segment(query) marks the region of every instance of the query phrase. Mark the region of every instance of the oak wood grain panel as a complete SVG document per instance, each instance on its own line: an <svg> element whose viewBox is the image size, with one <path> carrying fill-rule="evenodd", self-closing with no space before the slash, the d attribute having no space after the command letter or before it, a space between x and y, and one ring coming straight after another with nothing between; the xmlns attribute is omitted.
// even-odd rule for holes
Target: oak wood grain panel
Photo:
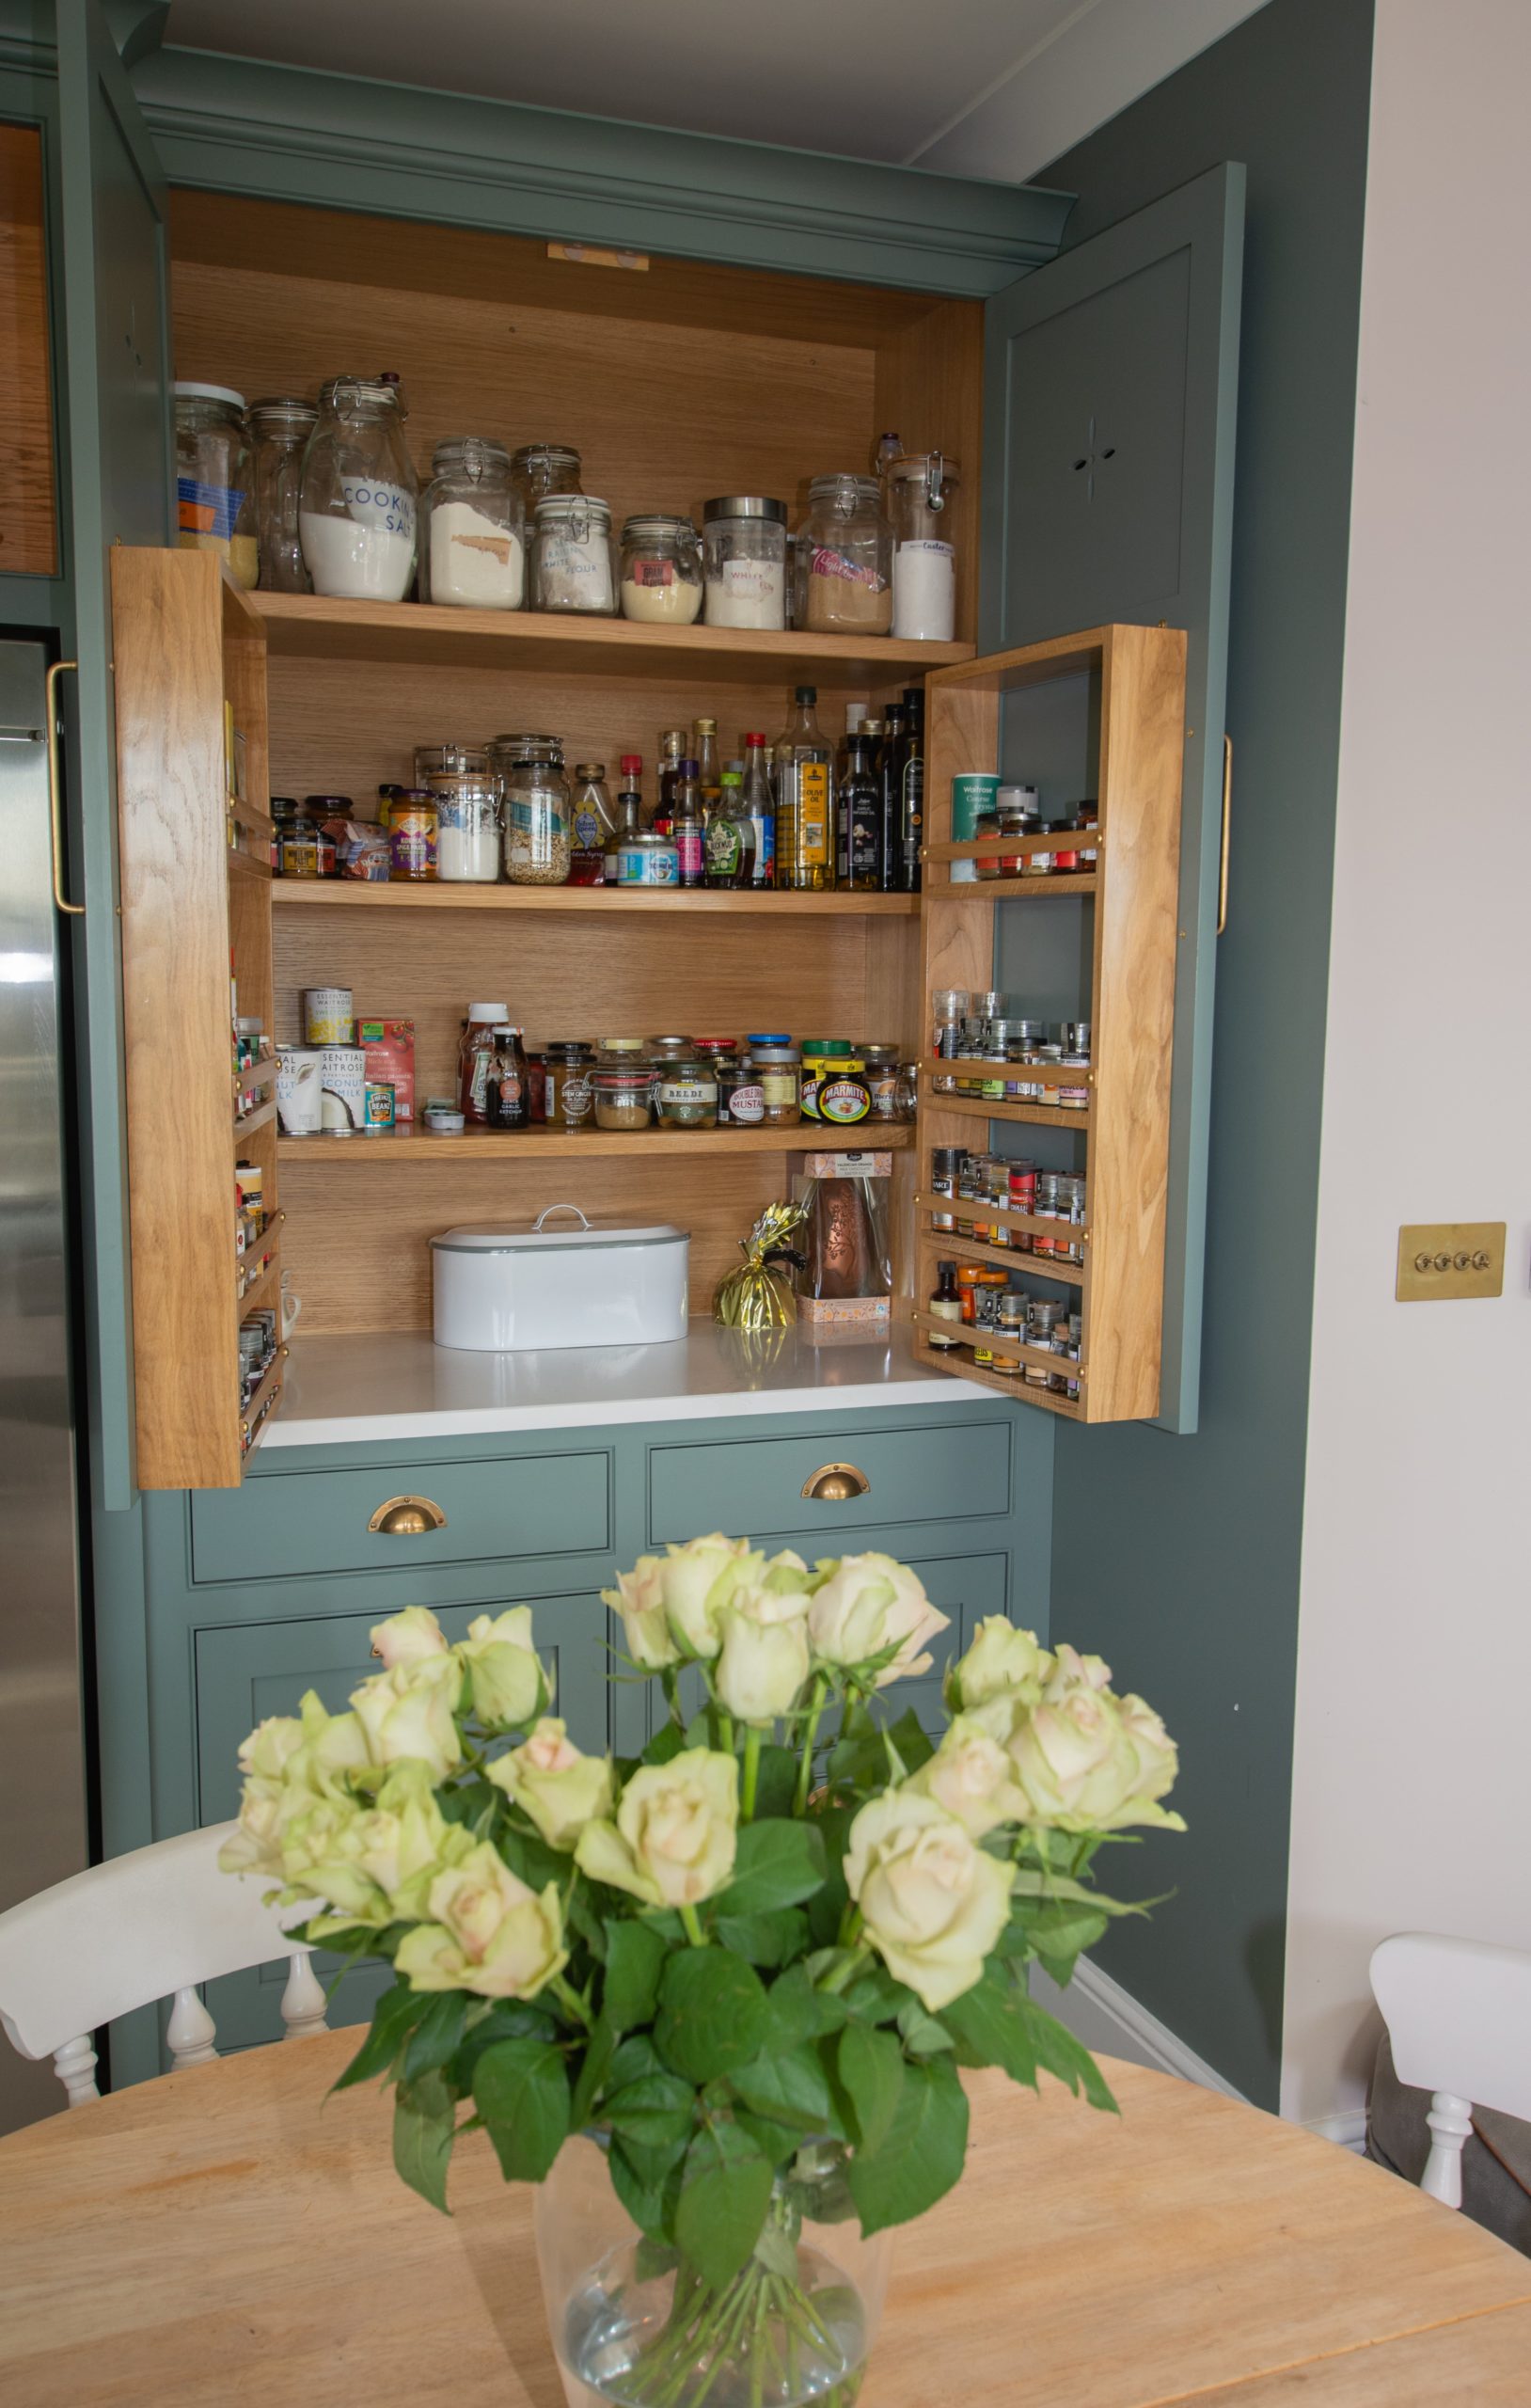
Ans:
<svg viewBox="0 0 1531 2408"><path fill-rule="evenodd" d="M657 917L673 921L677 934L688 919L716 916L752 919L764 940L773 924L797 914L828 921L860 918L914 922L920 910L917 895L773 890L765 895L705 889L685 893L632 887L529 887L501 882L497 884L348 881L278 880L272 898L276 910L350 909L370 912L423 911L433 914L456 911L579 913L592 918ZM899 993L878 1016L878 1026L892 1027L894 1008L907 1018L911 1006L911 994Z"/></svg>
<svg viewBox="0 0 1531 2408"><path fill-rule="evenodd" d="M41 135L37 126L0 123L0 573L54 575L57 566L56 509Z"/></svg>
<svg viewBox="0 0 1531 2408"><path fill-rule="evenodd" d="M1178 901L1180 799L1184 741L1186 638L1177 629L1116 626L1108 631L1102 689L1099 766L1100 817L1106 840L1095 920L1092 1009L1095 1081L1090 1113L1089 1212L1094 1234L1087 1341L1092 1373L1089 1418L1152 1417L1159 1405Z"/></svg>
<svg viewBox="0 0 1531 2408"><path fill-rule="evenodd" d="M653 1161L671 1157L693 1167L739 1157L825 1150L823 1133L805 1121L787 1129L669 1130L653 1127L633 1133L587 1128L578 1133L540 1126L516 1133L473 1130L458 1134L379 1133L357 1142L341 1134L321 1133L279 1140L279 1154L284 1161L309 1164L319 1160L363 1178L375 1163L416 1168L445 1162L476 1164L494 1161L581 1164L598 1159ZM905 1124L878 1129L876 1145L883 1150L908 1146L914 1133Z"/></svg>
<svg viewBox="0 0 1531 2408"><path fill-rule="evenodd" d="M908 452L940 450L960 466L960 481L948 503L950 536L955 547L956 600L955 629L958 639L973 640L977 627L979 549L978 517L983 420L983 304L957 298L941 303L910 326L877 346L875 392L876 431L897 431Z"/></svg>
<svg viewBox="0 0 1531 2408"><path fill-rule="evenodd" d="M223 625L219 562L210 554L120 547L112 550L129 1177L139 1483L147 1488L233 1485L239 1481L237 1313L233 1300L233 1146L230 1101L229 927L226 822ZM259 950L261 890L251 880L234 887L248 980Z"/></svg>
<svg viewBox="0 0 1531 2408"><path fill-rule="evenodd" d="M1194 2408L1441 2408L1442 2402L1457 2400L1465 2408L1524 2408L1531 2392L1531 2304L1451 2320L1397 2338L1364 2343L1339 2353L1302 2362L1282 2371L1198 2394Z"/></svg>
<svg viewBox="0 0 1531 2408"><path fill-rule="evenodd" d="M934 1266L937 1260L949 1258L986 1263L1024 1277L1034 1277L1065 1286L1082 1287L1085 1276L1083 1266L1057 1259L978 1241L964 1229L947 1230L922 1226L917 1234L923 1274L920 1292L935 1292ZM987 1208L970 1205L968 1209L985 1214ZM980 1218L979 1227L991 1225L987 1218Z"/></svg>
<svg viewBox="0 0 1531 2408"><path fill-rule="evenodd" d="M865 2393L867 2408L1017 2400L1031 2408L1157 2408L1193 2398L1225 2408L1280 2408L1311 2395L1328 2408L1403 2408L1442 2395L1491 2408L1517 2401L1509 2339L1523 2350L1531 2272L1524 2258L1384 2172L1295 2127L1184 2082L1106 2061L1121 2116L1097 2115L1047 2078L1040 2099L990 2073L969 2076L972 2129L964 2179L918 2226L895 2232L889 2300ZM356 2043L353 2031L231 2056L131 2088L0 2140L0 2389L31 2408L270 2408L275 2367L285 2399L324 2397L339 2369L355 2396L490 2408L564 2408L541 2308L529 2190L504 2184L481 2133L461 2143L450 2174L451 2218L437 2217L400 2182L390 2161L391 2099L370 2084L326 2096ZM1406 2371L1411 2349L1444 2370L1437 2391L1377 2388L1384 2346Z"/></svg>

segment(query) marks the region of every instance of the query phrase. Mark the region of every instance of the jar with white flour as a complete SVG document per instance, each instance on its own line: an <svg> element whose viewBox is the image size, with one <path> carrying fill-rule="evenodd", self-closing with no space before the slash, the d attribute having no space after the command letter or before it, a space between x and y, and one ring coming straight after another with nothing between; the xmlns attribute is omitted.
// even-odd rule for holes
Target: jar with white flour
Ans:
<svg viewBox="0 0 1531 2408"><path fill-rule="evenodd" d="M493 610L516 610L523 606L525 582L524 514L520 496L512 480L510 456L503 444L470 436L442 442L433 455L433 480L423 499L419 591L421 600L440 605Z"/></svg>
<svg viewBox="0 0 1531 2408"><path fill-rule="evenodd" d="M582 495L562 494L547 496L536 504L533 559L533 605L541 610L614 615L618 608L616 564L609 507L605 500Z"/></svg>
<svg viewBox="0 0 1531 2408"><path fill-rule="evenodd" d="M784 502L762 496L725 496L706 500L704 510L705 623L712 626L766 631L785 629L787 612L787 509Z"/></svg>
<svg viewBox="0 0 1531 2408"><path fill-rule="evenodd" d="M418 481L403 438L404 405L399 386L379 380L339 376L325 383L321 391L319 418L304 455L299 529L304 558L317 595L399 602L409 594L416 564Z"/></svg>

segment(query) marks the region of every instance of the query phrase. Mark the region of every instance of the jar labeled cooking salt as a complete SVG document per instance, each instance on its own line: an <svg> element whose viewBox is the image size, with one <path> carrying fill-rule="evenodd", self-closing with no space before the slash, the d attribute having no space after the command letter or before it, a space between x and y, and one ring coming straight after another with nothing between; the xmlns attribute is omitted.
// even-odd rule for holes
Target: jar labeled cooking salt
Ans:
<svg viewBox="0 0 1531 2408"><path fill-rule="evenodd" d="M626 619L654 624L690 625L700 616L702 600L702 569L700 544L694 523L688 518L655 514L628 517L623 526L622 538L621 584L622 613Z"/></svg>
<svg viewBox="0 0 1531 2408"><path fill-rule="evenodd" d="M433 456L433 479L421 503L422 539L419 570L420 599L438 605L504 610L521 609L525 591L524 512L521 498L512 481L510 456L502 443L477 436L462 436L437 445Z"/></svg>
<svg viewBox="0 0 1531 2408"><path fill-rule="evenodd" d="M615 562L609 507L604 500L577 494L550 496L536 505L532 592L533 607L543 610L615 616L618 608Z"/></svg>
<svg viewBox="0 0 1531 2408"><path fill-rule="evenodd" d="M322 388L318 420L304 455L299 520L303 554L316 594L399 602L410 592L416 567L418 480L403 438L405 409L399 386L382 380L343 376L331 379Z"/></svg>
<svg viewBox="0 0 1531 2408"><path fill-rule="evenodd" d="M787 622L787 508L783 502L761 496L724 496L708 500L703 505L705 617L707 626L766 631L784 629Z"/></svg>
<svg viewBox="0 0 1531 2408"><path fill-rule="evenodd" d="M887 493L893 535L892 589L892 634L901 640L951 641L955 634L955 553L952 536L953 500L959 475L957 465L939 452L900 456L888 468Z"/></svg>

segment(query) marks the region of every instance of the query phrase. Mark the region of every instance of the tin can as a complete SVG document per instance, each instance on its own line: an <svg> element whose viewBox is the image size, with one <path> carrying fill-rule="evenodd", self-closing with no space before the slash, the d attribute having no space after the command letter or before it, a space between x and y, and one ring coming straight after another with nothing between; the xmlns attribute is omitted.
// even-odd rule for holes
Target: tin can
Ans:
<svg viewBox="0 0 1531 2408"><path fill-rule="evenodd" d="M650 830L623 836L618 852L618 881L619 885L678 888L680 874L680 853L673 839Z"/></svg>
<svg viewBox="0 0 1531 2408"><path fill-rule="evenodd" d="M283 1135L297 1136L318 1133L322 1126L323 1050L318 1048L279 1047L276 1058L276 1097L278 1124Z"/></svg>
<svg viewBox="0 0 1531 2408"><path fill-rule="evenodd" d="M364 1101L365 1116L364 1125L368 1133L392 1133L395 1123L395 1088L390 1083L370 1082L366 1085Z"/></svg>
<svg viewBox="0 0 1531 2408"><path fill-rule="evenodd" d="M346 1046L324 1048L321 1057L321 1127L325 1133L349 1135L365 1127L367 1081L365 1049Z"/></svg>
<svg viewBox="0 0 1531 2408"><path fill-rule="evenodd" d="M352 1044L355 1032L354 1000L352 990L336 989L304 990L302 999L305 1045L310 1047L345 1047Z"/></svg>

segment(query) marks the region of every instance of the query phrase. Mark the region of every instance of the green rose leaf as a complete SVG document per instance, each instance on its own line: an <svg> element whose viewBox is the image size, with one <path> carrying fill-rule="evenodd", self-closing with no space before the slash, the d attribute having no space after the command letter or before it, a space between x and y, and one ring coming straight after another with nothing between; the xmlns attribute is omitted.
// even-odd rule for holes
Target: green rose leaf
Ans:
<svg viewBox="0 0 1531 2408"><path fill-rule="evenodd" d="M645 1766L662 1766L683 1751L687 1743L686 1735L672 1719L667 1719L648 1741L639 1761Z"/></svg>
<svg viewBox="0 0 1531 2408"><path fill-rule="evenodd" d="M852 1806L829 1808L819 1815L816 1826L826 1848L827 1871L823 1885L809 1906L811 1932L815 1944L824 1948L834 1943L848 1897L843 1868L850 1826L857 1810Z"/></svg>
<svg viewBox="0 0 1531 2408"><path fill-rule="evenodd" d="M922 1767L935 1754L935 1748L913 1708L909 1707L889 1729L888 1734L908 1773L911 1774Z"/></svg>
<svg viewBox="0 0 1531 2408"><path fill-rule="evenodd" d="M789 1816L792 1813L797 1771L797 1756L792 1749L767 1742L760 1749L755 1798L755 1821Z"/></svg>
<svg viewBox="0 0 1531 2408"><path fill-rule="evenodd" d="M843 1994L848 2014L855 2020L873 2024L892 2021L914 1995L881 1965L874 1962L867 1964L846 1987Z"/></svg>
<svg viewBox="0 0 1531 2408"><path fill-rule="evenodd" d="M401 2083L396 2093L393 2132L394 2167L403 2180L441 2212L448 2213L446 2192L448 2169L455 2134L455 2110L453 2098L442 2072L434 2069L413 2083Z"/></svg>
<svg viewBox="0 0 1531 2408"><path fill-rule="evenodd" d="M614 2139L608 2158L609 2178L620 2203L643 2233L657 2238L669 2239L679 2189L678 2179L672 2179L670 2165L657 2172L651 2163L640 2162L644 2153L631 2150L623 2141Z"/></svg>
<svg viewBox="0 0 1531 2408"><path fill-rule="evenodd" d="M499 1832L497 1843L498 1853L511 1871L539 1894L550 1883L562 1887L569 1871L569 1860L551 1848L535 1833L506 1827Z"/></svg>
<svg viewBox="0 0 1531 2408"><path fill-rule="evenodd" d="M609 2085L614 2090L651 2074L663 2072L664 2068L651 2035L646 2032L633 2035L622 2042L613 2058L609 2072Z"/></svg>
<svg viewBox="0 0 1531 2408"><path fill-rule="evenodd" d="M714 1902L719 1915L747 1915L791 1908L819 1892L827 1871L823 1840L814 1825L794 1820L753 1822L739 1829L734 1877Z"/></svg>
<svg viewBox="0 0 1531 2408"><path fill-rule="evenodd" d="M696 2100L692 2083L663 2071L644 2075L609 2092L605 2103L605 2117L623 2139L647 2148L683 2147L689 2136L694 2119Z"/></svg>
<svg viewBox="0 0 1531 2408"><path fill-rule="evenodd" d="M839 1996L814 1988L806 1966L797 1963L786 1969L771 1986L767 2000L768 2021L766 2045L773 2050L790 2050L804 2041L814 2039L842 2029L848 2013Z"/></svg>
<svg viewBox="0 0 1531 2408"><path fill-rule="evenodd" d="M905 2065L901 2045L893 2035L851 2025L841 2036L836 2059L838 2074L850 2100L856 2127L855 2137L859 2150L874 2152L881 2147L894 2119L902 2091Z"/></svg>
<svg viewBox="0 0 1531 2408"><path fill-rule="evenodd" d="M752 1969L730 1950L711 1946L688 1949L669 1956L662 1974L655 2041L667 2065L689 2083L701 2084L750 2061L761 2050L767 2021L766 1990Z"/></svg>
<svg viewBox="0 0 1531 2408"><path fill-rule="evenodd" d="M922 2215L959 2180L963 2169L969 2124L968 2101L951 2056L939 2056L921 2063L901 2065L901 2078L892 2110L875 2145L858 2147L849 2162L848 2181L866 2236ZM842 2058L849 2041L898 2049L889 2035L860 2033L852 2026L842 2042ZM885 2078L879 2074L876 2106L882 2111Z"/></svg>
<svg viewBox="0 0 1531 2408"><path fill-rule="evenodd" d="M500 1794L485 1778L465 1780L459 1786L444 1786L435 1795L444 1820L450 1824L473 1825L499 1802Z"/></svg>
<svg viewBox="0 0 1531 2408"><path fill-rule="evenodd" d="M793 2158L804 2136L800 2127L780 2123L757 2115L736 2103L733 2109L734 2120L775 2168L785 2166Z"/></svg>
<svg viewBox="0 0 1531 2408"><path fill-rule="evenodd" d="M1026 2030L1037 2063L1065 2083L1076 2096L1081 2091L1092 2106L1106 2112L1118 2113L1117 2104L1096 2062L1081 2042L1057 2020L1022 1993L1018 1995L1015 2008ZM950 2018L950 2007L942 2015Z"/></svg>
<svg viewBox="0 0 1531 2408"><path fill-rule="evenodd" d="M620 2034L651 2021L656 2003L659 1978L666 1953L663 1941L646 1924L633 1919L609 1919L605 1925L607 1957L602 2011Z"/></svg>
<svg viewBox="0 0 1531 2408"><path fill-rule="evenodd" d="M539 2008L517 2001L504 2000L495 2002L478 2021L470 2021L452 2064L452 2074L460 2094L471 2089L472 2069L479 2057L499 2040L512 2037L529 2037L548 2041L554 2038L557 2028L552 2019Z"/></svg>
<svg viewBox="0 0 1531 2408"><path fill-rule="evenodd" d="M987 1971L976 1985L942 2008L941 2020L954 2038L959 2064L970 2067L999 2067L1016 2083L1036 2088L1037 2056L1031 2033L1018 2009L1025 1991Z"/></svg>
<svg viewBox="0 0 1531 2408"><path fill-rule="evenodd" d="M811 2042L785 2052L768 2051L750 2064L736 2069L729 2078L732 2090L754 2114L813 2132L838 2132L838 2118L822 2062Z"/></svg>
<svg viewBox="0 0 1531 2408"><path fill-rule="evenodd" d="M807 1919L800 1909L792 1908L752 1915L719 1917L716 1928L719 1942L752 1964L773 1969L799 1956L807 1941Z"/></svg>
<svg viewBox="0 0 1531 2408"><path fill-rule="evenodd" d="M446 1991L431 1995L427 2008L410 2035L404 2052L402 2072L404 2080L411 2083L425 2073L444 2067L457 2052L463 2038L468 1998L462 1991Z"/></svg>
<svg viewBox="0 0 1531 2408"><path fill-rule="evenodd" d="M373 2008L371 2025L360 2048L332 2087L339 2091L379 2074L391 2074L406 2039L431 2003L430 1994L417 1992L402 1981L381 1995Z"/></svg>
<svg viewBox="0 0 1531 2408"><path fill-rule="evenodd" d="M911 1997L898 2012L897 2026L908 2053L915 2057L926 2057L954 2050L954 2040L942 2023L927 2012L917 1999Z"/></svg>
<svg viewBox="0 0 1531 2408"><path fill-rule="evenodd" d="M608 2078L617 2047L617 2032L608 2015L604 2012L598 2019L587 2041L576 2083L570 2113L570 2129L580 2131L588 2122L596 2099Z"/></svg>
<svg viewBox="0 0 1531 2408"><path fill-rule="evenodd" d="M751 2256L763 2228L772 2189L772 2163L736 2126L721 2122L698 2133L688 2149L675 2217L675 2236L679 2247L709 2285L718 2289L729 2284Z"/></svg>
<svg viewBox="0 0 1531 2408"><path fill-rule="evenodd" d="M506 2179L539 2182L546 2177L570 2129L570 2093L562 2058L556 2048L530 2038L510 2038L496 2044L479 2058L473 2072L473 2098L489 2133Z"/></svg>

